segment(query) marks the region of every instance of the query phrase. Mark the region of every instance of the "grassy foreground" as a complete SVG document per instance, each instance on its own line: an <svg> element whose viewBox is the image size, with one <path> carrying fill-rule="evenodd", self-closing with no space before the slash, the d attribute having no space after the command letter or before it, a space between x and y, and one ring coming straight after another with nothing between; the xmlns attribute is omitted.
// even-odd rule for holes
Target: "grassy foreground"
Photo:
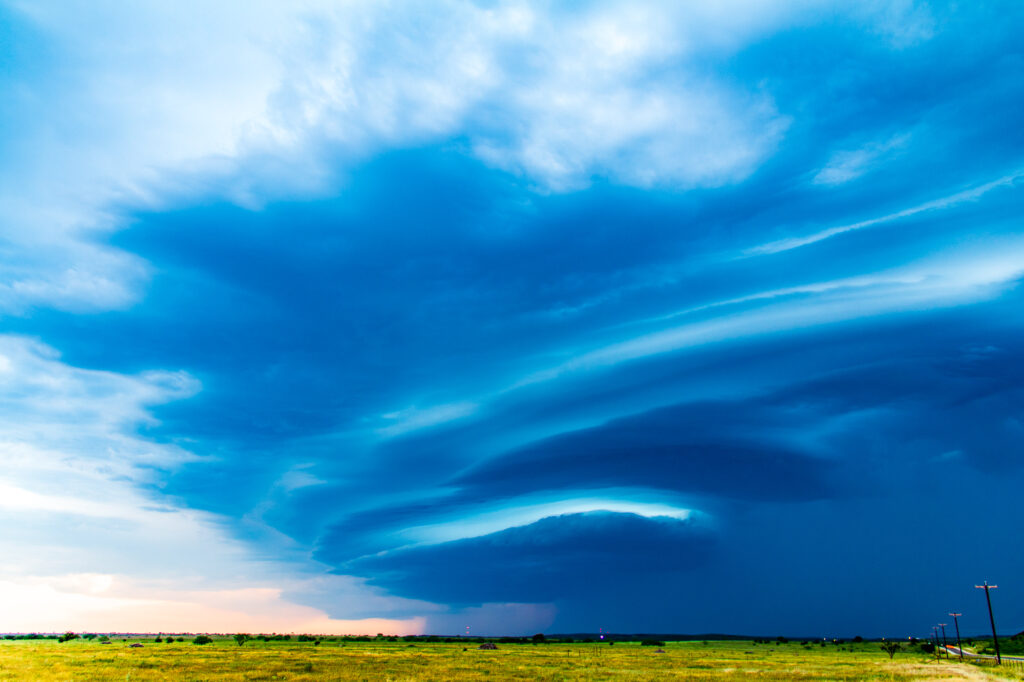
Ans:
<svg viewBox="0 0 1024 682"><path fill-rule="evenodd" d="M908 680L1024 679L1020 671L940 661L921 653L899 653L892 662L875 642L837 647L802 647L798 643L755 645L750 642L669 642L659 654L656 648L621 642L613 646L602 644L500 644L498 650L479 650L476 644L410 644L403 642L336 643L250 642L241 647L226 639L202 646L184 642L158 644L146 639L123 641L119 639L106 645L95 642L16 641L0 643L0 680L395 680L681 680L767 679ZM131 642L143 642L141 649L128 647Z"/></svg>

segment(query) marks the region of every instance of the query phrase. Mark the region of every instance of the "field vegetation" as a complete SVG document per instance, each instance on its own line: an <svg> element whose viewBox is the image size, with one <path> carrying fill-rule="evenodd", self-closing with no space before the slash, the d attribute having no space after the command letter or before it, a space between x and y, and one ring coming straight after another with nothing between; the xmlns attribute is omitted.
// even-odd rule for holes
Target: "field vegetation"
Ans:
<svg viewBox="0 0 1024 682"><path fill-rule="evenodd" d="M538 640L491 640L497 649L481 649L479 640L429 641L425 639L354 638L259 636L211 636L208 644L194 634L144 637L101 636L67 639L13 639L0 642L0 680L339 680L343 681L382 680L727 680L731 679L912 680L1024 679L1024 672L1011 666L999 668L947 660L904 642L891 658L879 642L786 641L764 640L665 642L661 647L634 641L593 642Z"/></svg>

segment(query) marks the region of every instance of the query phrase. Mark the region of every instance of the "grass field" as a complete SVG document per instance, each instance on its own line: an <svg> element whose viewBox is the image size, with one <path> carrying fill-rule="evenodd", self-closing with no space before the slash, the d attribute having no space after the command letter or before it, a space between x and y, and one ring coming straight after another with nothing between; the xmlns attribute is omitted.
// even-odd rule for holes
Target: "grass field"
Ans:
<svg viewBox="0 0 1024 682"><path fill-rule="evenodd" d="M117 640L107 645L79 640L61 644L54 641L17 641L0 643L0 680L411 680L681 680L768 679L903 680L1024 679L1022 671L940 661L922 653L898 653L892 662L876 643L806 648L798 643L757 645L747 642L668 642L658 654L656 648L623 642L610 646L603 644L499 644L497 650L479 650L477 644L382 642L325 642L318 647L308 643L251 641L240 647L227 638L201 647L188 642L168 644L145 640ZM129 648L131 641L144 643L142 648Z"/></svg>

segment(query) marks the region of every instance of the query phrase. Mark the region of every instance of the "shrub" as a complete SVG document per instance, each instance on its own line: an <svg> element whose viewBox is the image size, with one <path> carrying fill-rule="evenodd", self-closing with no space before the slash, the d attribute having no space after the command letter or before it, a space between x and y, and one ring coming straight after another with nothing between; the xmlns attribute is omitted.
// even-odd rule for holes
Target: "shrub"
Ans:
<svg viewBox="0 0 1024 682"><path fill-rule="evenodd" d="M889 654L890 659L902 648L898 642L883 642L882 646L882 650Z"/></svg>
<svg viewBox="0 0 1024 682"><path fill-rule="evenodd" d="M239 633L232 636L235 642L236 641L237 645L240 646L244 645L246 641L250 638L248 634Z"/></svg>
<svg viewBox="0 0 1024 682"><path fill-rule="evenodd" d="M193 640L193 644L198 645L204 645L212 643L213 639L206 635L197 635Z"/></svg>
<svg viewBox="0 0 1024 682"><path fill-rule="evenodd" d="M641 646L654 646L661 647L665 646L665 642L652 639L645 639L641 641Z"/></svg>
<svg viewBox="0 0 1024 682"><path fill-rule="evenodd" d="M74 640L79 638L79 635L69 631L58 637L58 642L62 643L68 641Z"/></svg>
<svg viewBox="0 0 1024 682"><path fill-rule="evenodd" d="M161 636L157 636L154 641L156 643L163 643L163 640Z"/></svg>

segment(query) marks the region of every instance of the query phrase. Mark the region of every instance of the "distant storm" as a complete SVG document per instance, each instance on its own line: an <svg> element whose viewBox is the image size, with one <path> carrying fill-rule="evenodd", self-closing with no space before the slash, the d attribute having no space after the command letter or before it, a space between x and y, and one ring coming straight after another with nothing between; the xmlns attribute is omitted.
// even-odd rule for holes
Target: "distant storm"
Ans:
<svg viewBox="0 0 1024 682"><path fill-rule="evenodd" d="M604 2L564 5L517 2L362 3L36 3L0 1L0 605L0 632L84 630L369 633L675 632L907 637L954 609L967 633L989 627L973 584L1000 583L999 610L1008 631L1024 630L1024 544L1017 542L1024 479L1024 101L1023 4L1012 2Z"/></svg>

